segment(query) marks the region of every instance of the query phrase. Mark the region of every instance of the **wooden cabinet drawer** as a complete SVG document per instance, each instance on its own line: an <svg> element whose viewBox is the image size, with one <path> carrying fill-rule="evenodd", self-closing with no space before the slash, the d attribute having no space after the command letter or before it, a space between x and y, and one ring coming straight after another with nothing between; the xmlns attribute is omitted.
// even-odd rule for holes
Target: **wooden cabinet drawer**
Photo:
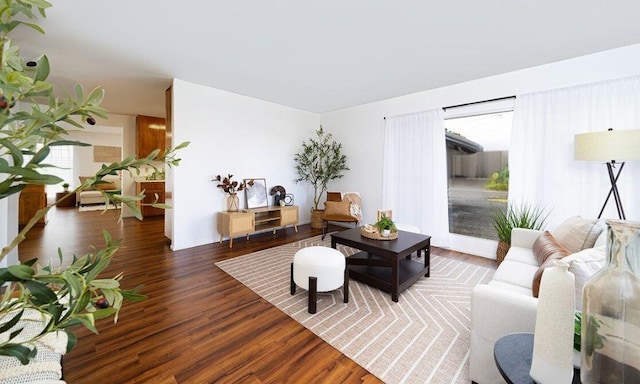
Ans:
<svg viewBox="0 0 640 384"><path fill-rule="evenodd" d="M296 225L298 222L298 207L296 206L289 206L285 207L281 207L281 224L282 226L289 225Z"/></svg>
<svg viewBox="0 0 640 384"><path fill-rule="evenodd" d="M232 214L229 223L229 235L248 234L254 231L255 222L253 214L243 213Z"/></svg>
<svg viewBox="0 0 640 384"><path fill-rule="evenodd" d="M19 225L22 226L26 225L36 213L39 210L47 206L47 200L44 185L33 185L29 184L20 192L19 199ZM46 224L46 216L38 221L39 226Z"/></svg>
<svg viewBox="0 0 640 384"><path fill-rule="evenodd" d="M250 209L239 212L218 212L217 219L217 228L220 235L220 242L222 242L224 236L228 236L230 249L233 244L233 237L239 235L247 235L247 239L250 233L266 230L273 230L274 234L276 229L289 225L293 225L297 233L298 213L298 206L287 206L285 207L269 207Z"/></svg>
<svg viewBox="0 0 640 384"><path fill-rule="evenodd" d="M136 182L136 195L144 191L146 197L142 200L142 204L150 204L156 202L156 194L158 198L157 203L165 203L165 182ZM139 205L143 217L164 216L164 209L143 205Z"/></svg>

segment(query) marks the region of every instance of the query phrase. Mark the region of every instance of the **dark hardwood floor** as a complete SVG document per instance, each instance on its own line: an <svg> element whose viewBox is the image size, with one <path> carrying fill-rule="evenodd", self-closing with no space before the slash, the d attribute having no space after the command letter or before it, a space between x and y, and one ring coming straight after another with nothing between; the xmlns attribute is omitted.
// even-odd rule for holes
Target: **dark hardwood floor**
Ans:
<svg viewBox="0 0 640 384"><path fill-rule="evenodd" d="M123 239L121 247L103 276L113 276L124 270L123 286L129 288L144 283L142 292L149 297L147 301L124 304L117 325L109 320L98 321L99 335L80 327L74 330L79 340L75 348L64 357L64 379L69 383L282 383L380 383L377 378L215 266L215 262L320 234L320 230L301 225L297 234L292 228L270 233L235 239L233 249L228 249L228 242L210 244L176 252L171 251L163 229L163 218L146 219L142 222L131 218L117 224L112 212L78 212L73 208L53 208L46 226L33 229L19 248L21 261L38 257L41 263L58 262L57 247L68 257L85 254L92 245L99 247L103 244L102 230L107 229L113 237ZM493 267L494 261L435 248L433 253Z"/></svg>

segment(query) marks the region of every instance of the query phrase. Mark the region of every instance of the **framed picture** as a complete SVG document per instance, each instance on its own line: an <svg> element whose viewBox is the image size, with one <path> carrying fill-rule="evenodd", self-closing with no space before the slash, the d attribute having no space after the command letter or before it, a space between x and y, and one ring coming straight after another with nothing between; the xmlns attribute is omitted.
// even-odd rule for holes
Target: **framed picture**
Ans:
<svg viewBox="0 0 640 384"><path fill-rule="evenodd" d="M377 221L380 221L383 215L388 218L391 219L392 219L392 210L377 210Z"/></svg>
<svg viewBox="0 0 640 384"><path fill-rule="evenodd" d="M293 206L294 204L294 195L292 194L285 194L284 201L286 206Z"/></svg>
<svg viewBox="0 0 640 384"><path fill-rule="evenodd" d="M266 180L263 178L255 178L251 179L243 179L244 184L246 203L247 208L249 209L253 208L268 207L268 195L266 185Z"/></svg>

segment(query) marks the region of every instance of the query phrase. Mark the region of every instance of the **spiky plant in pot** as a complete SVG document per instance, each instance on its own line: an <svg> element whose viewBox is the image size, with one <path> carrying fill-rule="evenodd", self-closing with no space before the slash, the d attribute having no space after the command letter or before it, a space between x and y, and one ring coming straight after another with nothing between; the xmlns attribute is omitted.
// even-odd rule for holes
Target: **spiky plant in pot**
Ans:
<svg viewBox="0 0 640 384"><path fill-rule="evenodd" d="M546 209L529 204L524 203L519 205L515 205L510 203L505 210L501 209L495 209L493 213L494 228L499 240L496 254L498 265L502 262L511 245L511 233L513 228L522 228L539 230L543 228L545 222L550 213Z"/></svg>

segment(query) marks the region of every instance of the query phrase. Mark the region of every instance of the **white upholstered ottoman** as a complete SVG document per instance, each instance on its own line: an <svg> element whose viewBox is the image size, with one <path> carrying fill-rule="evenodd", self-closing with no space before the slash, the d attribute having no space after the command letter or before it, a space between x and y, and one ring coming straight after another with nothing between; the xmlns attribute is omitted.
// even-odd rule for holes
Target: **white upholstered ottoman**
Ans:
<svg viewBox="0 0 640 384"><path fill-rule="evenodd" d="M295 253L291 267L291 295L295 295L296 285L309 291L308 310L309 313L316 313L317 292L326 292L331 291L343 286L344 294L344 303L348 303L348 271L346 264L345 256L339 251L333 248L317 246L303 248Z"/></svg>

